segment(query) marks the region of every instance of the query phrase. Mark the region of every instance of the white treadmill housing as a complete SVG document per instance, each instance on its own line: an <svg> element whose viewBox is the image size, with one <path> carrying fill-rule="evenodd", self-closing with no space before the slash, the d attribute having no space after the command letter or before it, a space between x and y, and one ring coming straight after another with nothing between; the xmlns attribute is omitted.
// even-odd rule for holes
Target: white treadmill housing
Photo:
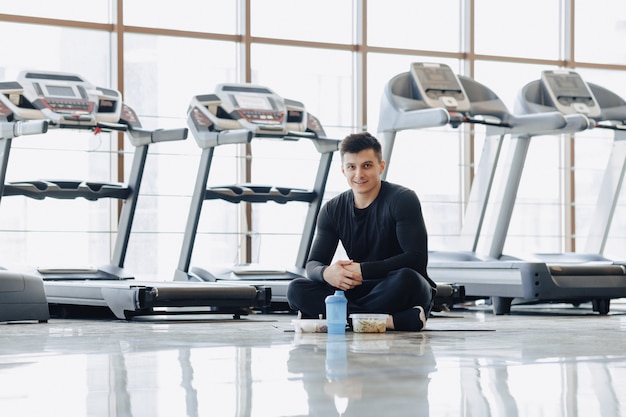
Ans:
<svg viewBox="0 0 626 417"><path fill-rule="evenodd" d="M29 321L33 320L42 323L48 321L50 317L43 281L38 277L11 271L0 270L0 322L21 321Z"/></svg>

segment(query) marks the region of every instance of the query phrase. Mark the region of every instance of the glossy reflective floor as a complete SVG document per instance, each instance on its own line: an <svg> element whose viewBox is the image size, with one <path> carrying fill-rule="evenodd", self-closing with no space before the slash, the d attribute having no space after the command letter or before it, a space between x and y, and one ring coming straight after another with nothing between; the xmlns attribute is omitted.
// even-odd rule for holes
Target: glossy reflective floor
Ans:
<svg viewBox="0 0 626 417"><path fill-rule="evenodd" d="M417 333L353 334L337 337L321 334L295 334L290 324L293 315L257 314L236 321L227 316L137 319L133 321L52 319L47 323L0 323L0 416L130 416L135 417L232 416L452 416L607 417L626 416L626 305L613 302L608 316L599 316L586 304L577 308L567 305L516 307L510 316L494 316L488 307L475 306L438 314L429 320L427 331Z"/></svg>

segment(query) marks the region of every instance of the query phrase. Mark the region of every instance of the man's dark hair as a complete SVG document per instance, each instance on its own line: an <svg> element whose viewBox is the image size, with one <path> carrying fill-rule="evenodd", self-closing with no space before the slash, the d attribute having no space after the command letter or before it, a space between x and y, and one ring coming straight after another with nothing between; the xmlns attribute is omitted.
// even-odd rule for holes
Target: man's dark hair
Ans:
<svg viewBox="0 0 626 417"><path fill-rule="evenodd" d="M367 149L373 149L374 152L379 162L382 161L382 148L380 142L372 135L368 132L360 132L358 133L350 134L343 139L340 145L340 153L342 160L345 153L353 153L355 154Z"/></svg>

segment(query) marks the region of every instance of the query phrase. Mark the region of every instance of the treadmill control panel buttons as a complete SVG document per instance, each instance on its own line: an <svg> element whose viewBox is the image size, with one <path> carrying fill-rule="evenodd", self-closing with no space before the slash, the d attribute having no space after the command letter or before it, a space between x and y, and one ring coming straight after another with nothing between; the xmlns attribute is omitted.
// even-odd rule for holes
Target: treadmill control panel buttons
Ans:
<svg viewBox="0 0 626 417"><path fill-rule="evenodd" d="M280 112L275 112L263 111L244 109L239 109L239 112L242 117L253 123L262 124L279 124L283 122L284 113Z"/></svg>
<svg viewBox="0 0 626 417"><path fill-rule="evenodd" d="M40 101L45 107L50 109L55 112L61 113L62 112L81 112L88 113L93 110L94 103L89 101L83 100L67 100L61 99L48 98L40 100Z"/></svg>

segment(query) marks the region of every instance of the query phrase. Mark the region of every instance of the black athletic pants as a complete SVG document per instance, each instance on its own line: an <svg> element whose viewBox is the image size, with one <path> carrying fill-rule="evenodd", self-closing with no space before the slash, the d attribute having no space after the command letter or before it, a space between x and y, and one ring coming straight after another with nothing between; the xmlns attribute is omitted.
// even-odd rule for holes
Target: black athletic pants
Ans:
<svg viewBox="0 0 626 417"><path fill-rule="evenodd" d="M422 306L428 316L433 304L436 291L427 280L414 270L409 268L403 268L389 273L386 278L378 280L364 280L363 284L344 292L348 301L347 309L348 315L352 313L382 313L391 314L406 310L415 306ZM325 298L334 293L335 288L325 282L314 281L307 278L297 278L290 282L287 292L288 301L291 308L301 312L303 318L318 318L320 314L325 315Z"/></svg>

